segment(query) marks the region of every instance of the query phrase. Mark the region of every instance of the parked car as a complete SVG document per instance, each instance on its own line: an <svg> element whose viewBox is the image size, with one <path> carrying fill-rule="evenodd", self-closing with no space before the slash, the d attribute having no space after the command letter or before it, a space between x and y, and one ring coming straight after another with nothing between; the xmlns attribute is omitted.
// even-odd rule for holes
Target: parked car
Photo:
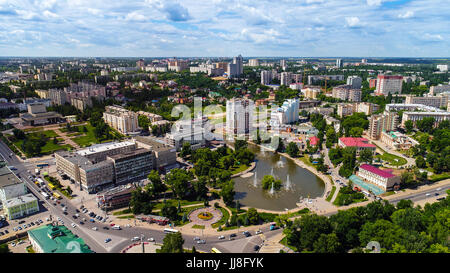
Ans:
<svg viewBox="0 0 450 273"><path fill-rule="evenodd" d="M154 238L148 238L148 241L153 242L155 241Z"/></svg>
<svg viewBox="0 0 450 273"><path fill-rule="evenodd" d="M254 247L254 251L258 251L260 247L258 246L260 245L255 245Z"/></svg>
<svg viewBox="0 0 450 273"><path fill-rule="evenodd" d="M193 240L196 241L200 240L200 238L198 237L194 237Z"/></svg>
<svg viewBox="0 0 450 273"><path fill-rule="evenodd" d="M225 239L225 236L222 235L217 238L220 240Z"/></svg>
<svg viewBox="0 0 450 273"><path fill-rule="evenodd" d="M259 229L254 233L257 235L262 233L263 232Z"/></svg>
<svg viewBox="0 0 450 273"><path fill-rule="evenodd" d="M204 244L207 242L204 240L198 240L197 243L200 244Z"/></svg>
<svg viewBox="0 0 450 273"><path fill-rule="evenodd" d="M107 243L111 241L110 237L109 239L108 237L106 240L105 238L105 243Z"/></svg>
<svg viewBox="0 0 450 273"><path fill-rule="evenodd" d="M97 227L93 227L92 230L97 231L99 229Z"/></svg>

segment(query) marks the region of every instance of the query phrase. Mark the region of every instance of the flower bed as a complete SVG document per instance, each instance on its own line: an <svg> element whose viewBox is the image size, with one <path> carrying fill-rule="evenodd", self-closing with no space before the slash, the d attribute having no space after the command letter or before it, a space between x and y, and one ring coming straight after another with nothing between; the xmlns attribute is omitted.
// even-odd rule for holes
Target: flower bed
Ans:
<svg viewBox="0 0 450 273"><path fill-rule="evenodd" d="M203 212L199 214L198 213L198 218L199 218L206 221L210 220L213 216L213 214L209 212Z"/></svg>

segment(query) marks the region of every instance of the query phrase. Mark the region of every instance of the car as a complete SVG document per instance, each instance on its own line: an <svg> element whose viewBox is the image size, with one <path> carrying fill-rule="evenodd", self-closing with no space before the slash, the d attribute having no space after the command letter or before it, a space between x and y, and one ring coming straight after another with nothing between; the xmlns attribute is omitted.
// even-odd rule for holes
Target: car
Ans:
<svg viewBox="0 0 450 273"><path fill-rule="evenodd" d="M37 221L42 224L44 222L40 219Z"/></svg>
<svg viewBox="0 0 450 273"><path fill-rule="evenodd" d="M138 241L141 239L138 237L133 237L131 240L133 242Z"/></svg>
<svg viewBox="0 0 450 273"><path fill-rule="evenodd" d="M111 238L107 238L106 240L105 238L105 243L107 243L111 241Z"/></svg>
<svg viewBox="0 0 450 273"><path fill-rule="evenodd" d="M6 235L2 232L0 232L0 236Z"/></svg>
<svg viewBox="0 0 450 273"><path fill-rule="evenodd" d="M58 215L57 220L60 221L61 221L61 219Z"/></svg>
<svg viewBox="0 0 450 273"><path fill-rule="evenodd" d="M63 213L64 215L68 215L68 214L65 210Z"/></svg>
<svg viewBox="0 0 450 273"><path fill-rule="evenodd" d="M40 222L38 221L33 222L37 225L40 225Z"/></svg>
<svg viewBox="0 0 450 273"><path fill-rule="evenodd" d="M18 230L22 230L22 227L20 226L18 226Z"/></svg>
<svg viewBox="0 0 450 273"><path fill-rule="evenodd" d="M109 230L109 228L105 226L104 225L103 229L108 230Z"/></svg>
<svg viewBox="0 0 450 273"><path fill-rule="evenodd" d="M25 230L28 226L26 224L23 224L22 226Z"/></svg>
<svg viewBox="0 0 450 273"><path fill-rule="evenodd" d="M63 226L64 225L64 221L61 220L60 222Z"/></svg>
<svg viewBox="0 0 450 273"><path fill-rule="evenodd" d="M233 234L228 235L231 237L236 237L237 236L234 232Z"/></svg>
<svg viewBox="0 0 450 273"><path fill-rule="evenodd" d="M22 220L18 222L18 224L22 224L26 222L23 220Z"/></svg>
<svg viewBox="0 0 450 273"><path fill-rule="evenodd" d="M148 241L153 242L155 241L155 239L151 237L152 238L148 238Z"/></svg>
<svg viewBox="0 0 450 273"><path fill-rule="evenodd" d="M198 237L194 237L193 240L196 241L200 240L200 238Z"/></svg>
<svg viewBox="0 0 450 273"><path fill-rule="evenodd" d="M112 227L116 225L113 223L110 224L111 228Z"/></svg>
<svg viewBox="0 0 450 273"><path fill-rule="evenodd" d="M77 212L74 216L78 218L79 216L79 214Z"/></svg>
<svg viewBox="0 0 450 273"><path fill-rule="evenodd" d="M10 232L8 230L4 230L4 233L7 234Z"/></svg>
<svg viewBox="0 0 450 273"><path fill-rule="evenodd" d="M197 243L200 244L204 244L207 242L204 240L198 240Z"/></svg>
<svg viewBox="0 0 450 273"><path fill-rule="evenodd" d="M259 245L255 245L253 249L255 250L253 251L258 251L260 249Z"/></svg>
<svg viewBox="0 0 450 273"><path fill-rule="evenodd" d="M74 214L72 217L73 219L77 219L77 218Z"/></svg>
<svg viewBox="0 0 450 273"><path fill-rule="evenodd" d="M257 234L261 234L263 232L259 229L254 233Z"/></svg>
<svg viewBox="0 0 450 273"><path fill-rule="evenodd" d="M436 192L435 195L436 196L438 196L440 194Z"/></svg>
<svg viewBox="0 0 450 273"><path fill-rule="evenodd" d="M95 223L95 220L94 219L90 219L90 222Z"/></svg>
<svg viewBox="0 0 450 273"><path fill-rule="evenodd" d="M77 226L75 225L77 224L73 223L70 225L75 228Z"/></svg>
<svg viewBox="0 0 450 273"><path fill-rule="evenodd" d="M82 225L84 225L84 222L82 221L78 222Z"/></svg>
<svg viewBox="0 0 450 273"><path fill-rule="evenodd" d="M222 235L217 238L220 240L225 239L225 236Z"/></svg>
<svg viewBox="0 0 450 273"><path fill-rule="evenodd" d="M92 230L97 231L99 229L97 227L93 227Z"/></svg>
<svg viewBox="0 0 450 273"><path fill-rule="evenodd" d="M432 194L428 193L427 192L426 196L430 196Z"/></svg>
<svg viewBox="0 0 450 273"><path fill-rule="evenodd" d="M76 213L79 213L80 211L81 210L75 209Z"/></svg>
<svg viewBox="0 0 450 273"><path fill-rule="evenodd" d="M14 227L13 230L14 231L16 232L18 229L17 227Z"/></svg>
<svg viewBox="0 0 450 273"><path fill-rule="evenodd" d="M36 224L32 222L30 223L32 227L33 226Z"/></svg>
<svg viewBox="0 0 450 273"><path fill-rule="evenodd" d="M16 245L13 241L11 244L12 247L15 247Z"/></svg>

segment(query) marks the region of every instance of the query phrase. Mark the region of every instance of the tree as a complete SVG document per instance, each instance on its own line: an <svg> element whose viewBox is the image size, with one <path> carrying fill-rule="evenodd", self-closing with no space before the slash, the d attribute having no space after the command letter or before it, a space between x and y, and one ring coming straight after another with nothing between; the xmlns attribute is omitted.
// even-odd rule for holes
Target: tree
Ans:
<svg viewBox="0 0 450 273"><path fill-rule="evenodd" d="M190 156L192 152L191 148L191 144L187 142L183 143L183 144L182 148L180 152L180 156L185 159L186 159L189 154Z"/></svg>
<svg viewBox="0 0 450 273"><path fill-rule="evenodd" d="M416 157L416 166L419 168L425 168L427 167L425 159L421 156L420 155Z"/></svg>
<svg viewBox="0 0 450 273"><path fill-rule="evenodd" d="M303 215L301 218L295 220L292 226L289 230L292 232L287 235L289 245L295 246L300 250L307 250L312 251L314 248L314 242L323 234L327 234L331 233L332 229L330 222L328 218L324 216L319 216L315 214L310 215Z"/></svg>
<svg viewBox="0 0 450 273"><path fill-rule="evenodd" d="M297 157L299 152L299 149L296 143L292 142L290 142L287 147L286 150L286 151L289 155L289 156L293 157Z"/></svg>
<svg viewBox="0 0 450 273"><path fill-rule="evenodd" d="M230 181L224 183L224 184L220 193L221 196L224 202L228 205L232 204L234 200L235 193L234 188L234 181L230 180Z"/></svg>
<svg viewBox="0 0 450 273"><path fill-rule="evenodd" d="M184 251L183 247L184 241L180 232L175 232L177 233L168 233L163 240L163 244L160 251L162 253L183 253Z"/></svg>
<svg viewBox="0 0 450 273"><path fill-rule="evenodd" d="M259 215L256 209L254 208L249 208L247 211L246 215L248 220L250 224L255 225L259 223Z"/></svg>
<svg viewBox="0 0 450 273"><path fill-rule="evenodd" d="M25 133L21 130L16 128L13 129L13 134L16 139L25 139L26 137Z"/></svg>
<svg viewBox="0 0 450 273"><path fill-rule="evenodd" d="M273 176L269 175L265 175L262 180L262 187L264 190L268 190L272 188L273 186L274 190L278 190L280 189L282 185L282 181L278 179L275 179Z"/></svg>
<svg viewBox="0 0 450 273"><path fill-rule="evenodd" d="M361 231L359 235L361 246L364 247L371 241L375 241L379 242L382 248L391 249L394 243L398 242L399 238L402 238L404 231L399 227L388 221L383 219L379 219L374 222L368 222L363 225Z"/></svg>
<svg viewBox="0 0 450 273"><path fill-rule="evenodd" d="M243 140L239 140L239 139L235 141L235 150L236 152L242 149L245 149L249 146L248 145L247 141Z"/></svg>
<svg viewBox="0 0 450 273"><path fill-rule="evenodd" d="M371 164L373 160L373 153L372 151L368 149L365 149L360 152L360 162L368 162L366 163Z"/></svg>
<svg viewBox="0 0 450 273"><path fill-rule="evenodd" d="M178 217L177 209L175 206L168 202L166 202L165 204L164 202L162 209L161 207L161 212L162 216L169 218L171 220L176 220Z"/></svg>
<svg viewBox="0 0 450 273"><path fill-rule="evenodd" d="M316 253L339 253L341 248L341 246L336 234L334 233L330 233L332 234L321 234L318 239L314 242L313 246L315 254Z"/></svg>
<svg viewBox="0 0 450 273"><path fill-rule="evenodd" d="M422 132L430 133L433 129L434 123L435 123L435 119L432 117L426 117L421 120L418 120L416 123L418 130Z"/></svg>
<svg viewBox="0 0 450 273"><path fill-rule="evenodd" d="M147 179L152 183L147 184L145 188L145 189L151 196L155 196L166 191L167 189L166 185L164 185L161 179L159 174L156 170L152 170L148 176Z"/></svg>
<svg viewBox="0 0 450 273"><path fill-rule="evenodd" d="M405 124L405 128L408 134L411 133L414 127L414 124L412 120L408 120L403 124Z"/></svg>
<svg viewBox="0 0 450 273"><path fill-rule="evenodd" d="M183 199L185 197L189 194L189 185L193 177L192 173L188 171L181 169L172 169L166 176L166 184L170 185L172 190L177 198Z"/></svg>
<svg viewBox="0 0 450 273"><path fill-rule="evenodd" d="M407 208L403 209L400 209L394 212L391 217L394 224L398 225L399 226L405 230L411 231L415 231L420 232L424 230L425 225L422 220L422 216L421 214L417 209L413 208Z"/></svg>

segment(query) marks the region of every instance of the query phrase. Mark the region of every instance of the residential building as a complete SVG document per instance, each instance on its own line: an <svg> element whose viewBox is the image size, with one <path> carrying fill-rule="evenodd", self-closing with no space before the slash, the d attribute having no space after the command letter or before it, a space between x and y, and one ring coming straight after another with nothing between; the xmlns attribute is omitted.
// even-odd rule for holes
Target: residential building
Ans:
<svg viewBox="0 0 450 273"><path fill-rule="evenodd" d="M450 120L450 112L403 112L402 121L402 127L406 126L405 125L405 122L409 120L413 121L415 127L417 121L427 117L431 117L434 118L435 122L434 126L438 126L440 122L441 122L445 120Z"/></svg>
<svg viewBox="0 0 450 273"><path fill-rule="evenodd" d="M323 81L327 80L327 81L331 80L336 81L344 81L344 75L309 75L308 78L308 85L312 85L317 82L319 81Z"/></svg>
<svg viewBox="0 0 450 273"><path fill-rule="evenodd" d="M448 70L448 65L444 65L441 64L437 65L437 69L441 72L447 72Z"/></svg>
<svg viewBox="0 0 450 273"><path fill-rule="evenodd" d="M402 90L403 77L402 76L390 75L378 75L377 79L377 83L375 93L377 95L382 95L386 96L389 94L400 94Z"/></svg>
<svg viewBox="0 0 450 273"><path fill-rule="evenodd" d="M379 105L372 103L364 102L362 102L357 104L357 108L356 112L364 113L365 115L369 116L373 114L375 112L379 110Z"/></svg>
<svg viewBox="0 0 450 273"><path fill-rule="evenodd" d="M132 111L127 110L120 106L106 106L103 114L103 118L106 123L113 128L124 134L128 134L137 132L139 128L138 125L138 114Z"/></svg>
<svg viewBox="0 0 450 273"><path fill-rule="evenodd" d="M351 85L341 85L333 88L332 93L332 97L346 101L360 102L361 100L361 89L353 89Z"/></svg>
<svg viewBox="0 0 450 273"><path fill-rule="evenodd" d="M376 147L374 144L369 143L369 140L365 138L349 137L340 137L338 141L338 145L343 148L350 147L352 147L356 149L356 154L359 155L359 153L363 150L369 150L375 153Z"/></svg>
<svg viewBox="0 0 450 273"><path fill-rule="evenodd" d="M271 71L270 71L265 70L261 71L261 83L262 85L266 85L270 84L271 80L272 80L272 76Z"/></svg>
<svg viewBox="0 0 450 273"><path fill-rule="evenodd" d="M361 89L362 85L362 78L358 76L349 76L347 79L347 85L351 85L353 89Z"/></svg>
<svg viewBox="0 0 450 273"><path fill-rule="evenodd" d="M431 86L430 88L429 95L434 96L440 93L446 92L450 92L450 85L441 85L441 84L437 86Z"/></svg>
<svg viewBox="0 0 450 273"><path fill-rule="evenodd" d="M92 100L89 98L72 98L71 101L71 105L78 109L79 110L83 112L86 108L91 107L92 107Z"/></svg>
<svg viewBox="0 0 450 273"><path fill-rule="evenodd" d="M319 95L322 91L321 87L319 86L304 86L301 90L301 91L305 97L305 98L312 99L317 99Z"/></svg>
<svg viewBox="0 0 450 273"><path fill-rule="evenodd" d="M73 234L68 228L63 225L58 226L49 224L48 225L40 226L28 231L28 238L35 252L40 253L73 253L74 251L80 253L93 253L85 243L83 239Z"/></svg>
<svg viewBox="0 0 450 273"><path fill-rule="evenodd" d="M381 142L382 142L387 145L391 148L395 150L408 150L414 146L419 144L419 142L418 142L412 138L405 135L399 132L392 131L388 132L384 131L381 134Z"/></svg>
<svg viewBox="0 0 450 273"><path fill-rule="evenodd" d="M134 185L129 184L127 185L121 185L97 194L96 199L98 207L103 210L111 210L126 207L128 207L131 199L132 193L136 188Z"/></svg>
<svg viewBox="0 0 450 273"><path fill-rule="evenodd" d="M226 108L226 129L228 133L233 135L250 134L253 129L253 118L254 104L252 100L234 98L227 101Z"/></svg>
<svg viewBox="0 0 450 273"><path fill-rule="evenodd" d="M185 60L180 60L176 59L174 60L169 60L168 65L168 70L173 71L179 72L184 70L189 69L189 61Z"/></svg>
<svg viewBox="0 0 450 273"><path fill-rule="evenodd" d="M336 67L338 68L342 68L343 66L343 64L342 59L336 59Z"/></svg>
<svg viewBox="0 0 450 273"><path fill-rule="evenodd" d="M297 99L289 99L285 101L281 107L279 107L271 112L271 116L270 125L273 127L280 127L281 125L293 123L299 120L299 100Z"/></svg>
<svg viewBox="0 0 450 273"><path fill-rule="evenodd" d="M375 140L380 138L382 133L383 132L390 131L394 131L398 126L399 118L397 113L395 112L388 112L386 111L382 114L369 116L369 126L368 133L370 138Z"/></svg>
<svg viewBox="0 0 450 273"><path fill-rule="evenodd" d="M292 81L291 77L292 73L290 72L283 72L281 73L281 77L280 84L283 85L288 86L290 85Z"/></svg>
<svg viewBox="0 0 450 273"><path fill-rule="evenodd" d="M446 106L448 102L448 97L446 96L431 96L419 97L411 95L407 95L406 97L405 104L420 104L428 106L436 107L437 108L446 107Z"/></svg>
<svg viewBox="0 0 450 273"><path fill-rule="evenodd" d="M249 62L249 66L253 66L255 67L260 65L259 62L259 60L257 59L250 59Z"/></svg>
<svg viewBox="0 0 450 273"><path fill-rule="evenodd" d="M357 107L357 104L346 103L342 103L337 105L337 115L341 117L352 115L355 111Z"/></svg>

